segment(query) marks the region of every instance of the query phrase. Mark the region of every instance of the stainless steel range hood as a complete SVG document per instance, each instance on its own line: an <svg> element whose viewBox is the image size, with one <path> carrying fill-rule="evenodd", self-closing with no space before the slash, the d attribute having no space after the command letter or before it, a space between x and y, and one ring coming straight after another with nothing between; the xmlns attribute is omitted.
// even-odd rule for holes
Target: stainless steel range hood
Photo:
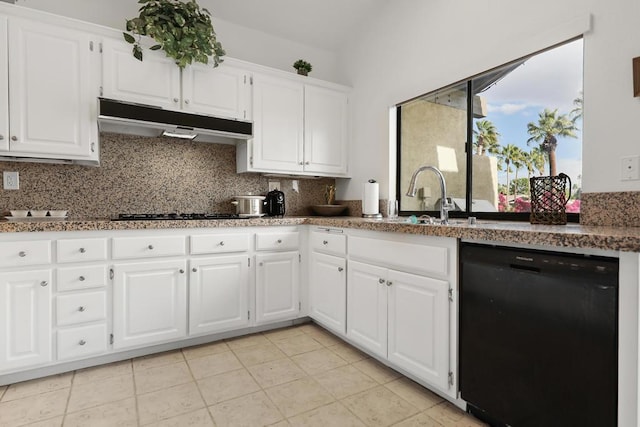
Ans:
<svg viewBox="0 0 640 427"><path fill-rule="evenodd" d="M239 140L244 140L252 138L252 123L243 121L163 109L158 107L103 98L98 98L98 122L100 131L152 137L166 136L205 142L233 144Z"/></svg>

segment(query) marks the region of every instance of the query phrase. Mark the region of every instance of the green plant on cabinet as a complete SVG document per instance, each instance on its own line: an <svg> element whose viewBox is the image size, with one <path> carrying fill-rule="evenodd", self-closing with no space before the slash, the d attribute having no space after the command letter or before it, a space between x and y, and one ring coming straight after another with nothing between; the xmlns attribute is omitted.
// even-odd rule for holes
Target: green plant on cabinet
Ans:
<svg viewBox="0 0 640 427"><path fill-rule="evenodd" d="M158 43L150 47L150 50L164 50L167 56L173 58L179 67L183 68L195 61L208 64L211 56L215 67L224 60L220 58L226 54L217 38L211 22L211 13L205 8L201 8L195 0L185 2L178 0L138 0L142 5L139 10L139 16L128 20L126 24L126 30L123 34L125 40L133 45L132 53L134 57L142 62L143 58L142 47L140 43L141 36L149 36Z"/></svg>

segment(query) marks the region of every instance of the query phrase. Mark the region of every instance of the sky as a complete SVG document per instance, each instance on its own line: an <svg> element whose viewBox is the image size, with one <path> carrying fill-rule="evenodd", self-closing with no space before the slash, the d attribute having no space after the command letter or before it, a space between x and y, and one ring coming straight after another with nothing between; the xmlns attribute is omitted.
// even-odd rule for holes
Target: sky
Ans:
<svg viewBox="0 0 640 427"><path fill-rule="evenodd" d="M560 114L569 113L574 107L573 100L579 96L582 90L583 44L581 39L534 56L480 95L486 99L488 113L486 119L492 121L500 134L499 141L501 145L513 144L528 152L537 144L527 145L526 141L530 136L527 132L527 123L538 121L538 114L546 108L557 109ZM579 183L579 176L582 172L582 132L577 131L578 138L558 138L557 154L557 171L569 175L573 183ZM500 183L506 183L506 174L500 171L498 178ZM519 177L526 177L528 172L524 169L519 172ZM577 126L582 129L582 123L579 119ZM511 173L509 179L514 177Z"/></svg>

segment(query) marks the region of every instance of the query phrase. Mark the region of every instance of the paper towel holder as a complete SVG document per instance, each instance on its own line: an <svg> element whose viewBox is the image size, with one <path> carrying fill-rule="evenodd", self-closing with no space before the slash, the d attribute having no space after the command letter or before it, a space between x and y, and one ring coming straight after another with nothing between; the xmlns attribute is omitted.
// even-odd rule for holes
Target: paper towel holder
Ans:
<svg viewBox="0 0 640 427"><path fill-rule="evenodd" d="M364 218L373 219L382 219L383 217L381 213L379 212L371 214L365 214L364 212L362 213L362 217ZM368 183L375 183L377 182L373 179L370 179L369 178ZM363 195L363 211L366 210L364 208L364 193Z"/></svg>

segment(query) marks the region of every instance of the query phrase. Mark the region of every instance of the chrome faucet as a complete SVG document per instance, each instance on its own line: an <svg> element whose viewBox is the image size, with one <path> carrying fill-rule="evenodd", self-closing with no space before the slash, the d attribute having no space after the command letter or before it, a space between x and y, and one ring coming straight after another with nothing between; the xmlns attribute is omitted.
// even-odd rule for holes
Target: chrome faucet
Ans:
<svg viewBox="0 0 640 427"><path fill-rule="evenodd" d="M445 179L441 171L433 166L425 165L418 168L413 174L406 195L410 197L415 197L417 191L416 182L419 175L425 170L431 170L438 176L440 183L441 196L440 211L440 220L442 224L448 224L448 212L453 206L448 201L446 193L446 186Z"/></svg>

